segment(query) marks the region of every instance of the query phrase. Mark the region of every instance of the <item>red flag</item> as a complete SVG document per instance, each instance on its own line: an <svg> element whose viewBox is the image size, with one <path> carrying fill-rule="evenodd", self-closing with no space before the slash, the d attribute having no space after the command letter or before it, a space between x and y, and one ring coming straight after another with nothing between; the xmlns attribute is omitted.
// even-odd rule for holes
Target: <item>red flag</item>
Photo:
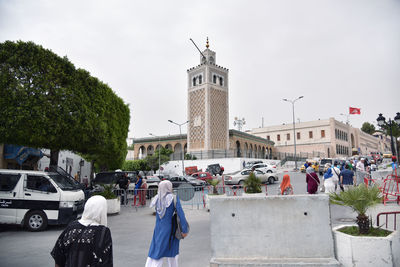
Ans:
<svg viewBox="0 0 400 267"><path fill-rule="evenodd" d="M349 114L361 114L361 110L362 109L358 108L349 107Z"/></svg>

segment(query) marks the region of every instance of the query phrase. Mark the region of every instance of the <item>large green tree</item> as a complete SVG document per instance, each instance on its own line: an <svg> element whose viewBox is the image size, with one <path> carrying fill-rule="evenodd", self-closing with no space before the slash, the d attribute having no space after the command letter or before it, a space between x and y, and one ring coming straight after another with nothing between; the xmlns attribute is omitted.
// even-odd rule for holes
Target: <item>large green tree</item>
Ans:
<svg viewBox="0 0 400 267"><path fill-rule="evenodd" d="M368 122L364 122L362 125L361 130L364 132L372 135L375 131L376 132L375 126L372 124Z"/></svg>
<svg viewBox="0 0 400 267"><path fill-rule="evenodd" d="M84 70L78 69L65 57L60 57L51 51L31 42L15 42L7 41L0 44L0 143L16 144L51 149L51 165L57 164L59 150L64 149L77 152L100 165L104 169L113 169L121 167L126 154L126 140L129 124L129 107L113 92L111 88L94 77Z"/></svg>

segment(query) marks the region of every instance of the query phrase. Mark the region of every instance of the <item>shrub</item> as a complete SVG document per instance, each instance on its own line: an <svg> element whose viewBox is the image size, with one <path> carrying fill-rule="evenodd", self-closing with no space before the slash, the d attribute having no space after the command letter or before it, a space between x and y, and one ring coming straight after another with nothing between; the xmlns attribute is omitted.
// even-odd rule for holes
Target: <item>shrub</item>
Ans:
<svg viewBox="0 0 400 267"><path fill-rule="evenodd" d="M261 186L262 183L260 179L256 177L256 176L252 171L249 176L244 182L245 188L246 193L262 193Z"/></svg>

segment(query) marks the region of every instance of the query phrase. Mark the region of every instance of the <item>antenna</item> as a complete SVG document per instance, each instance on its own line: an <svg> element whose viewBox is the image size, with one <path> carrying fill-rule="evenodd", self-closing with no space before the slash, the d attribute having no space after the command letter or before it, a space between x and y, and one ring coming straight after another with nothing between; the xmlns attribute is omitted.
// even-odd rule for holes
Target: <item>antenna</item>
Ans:
<svg viewBox="0 0 400 267"><path fill-rule="evenodd" d="M192 42L199 52L203 57L205 59L206 58L202 52L200 50L193 40L190 38L191 43Z"/></svg>

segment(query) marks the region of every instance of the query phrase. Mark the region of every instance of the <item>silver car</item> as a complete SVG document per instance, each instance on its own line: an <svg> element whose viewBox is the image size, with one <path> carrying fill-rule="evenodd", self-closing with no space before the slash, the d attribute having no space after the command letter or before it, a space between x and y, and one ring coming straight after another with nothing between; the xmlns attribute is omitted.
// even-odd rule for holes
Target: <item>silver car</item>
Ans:
<svg viewBox="0 0 400 267"><path fill-rule="evenodd" d="M248 170L243 170L239 171L229 174L224 175L224 183L227 185L239 185L243 186L246 179L247 179L251 172L251 170L247 169ZM278 178L276 174L270 173L266 173L260 170L255 170L256 177L260 179L262 183L267 183L272 184L276 181L278 181Z"/></svg>

